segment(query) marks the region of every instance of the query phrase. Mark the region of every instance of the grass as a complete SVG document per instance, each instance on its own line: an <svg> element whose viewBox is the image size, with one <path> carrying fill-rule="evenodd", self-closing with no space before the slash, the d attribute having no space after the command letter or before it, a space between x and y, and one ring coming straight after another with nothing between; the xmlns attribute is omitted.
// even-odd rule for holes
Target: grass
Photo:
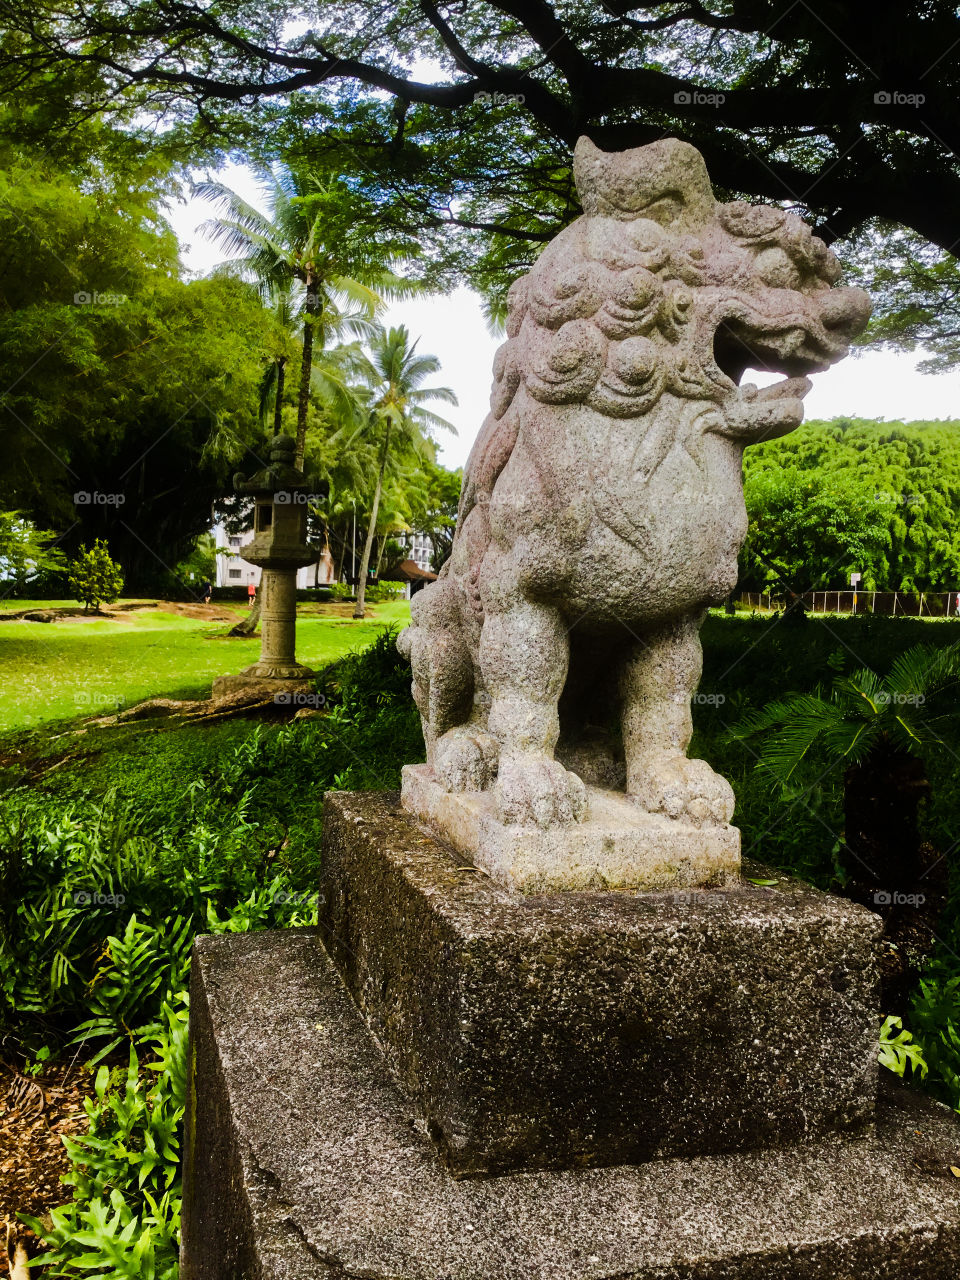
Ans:
<svg viewBox="0 0 960 1280"><path fill-rule="evenodd" d="M30 728L60 720L114 710L152 696L190 697L206 695L215 676L236 672L257 660L261 641L225 637L226 625L155 610L126 614L121 620L93 617L49 624L15 621L0 626L0 732ZM383 625L404 624L409 617L408 601L392 601L370 606L364 621L353 621L341 606L314 606L298 621L298 658L309 666L322 666L355 649L368 645Z"/></svg>

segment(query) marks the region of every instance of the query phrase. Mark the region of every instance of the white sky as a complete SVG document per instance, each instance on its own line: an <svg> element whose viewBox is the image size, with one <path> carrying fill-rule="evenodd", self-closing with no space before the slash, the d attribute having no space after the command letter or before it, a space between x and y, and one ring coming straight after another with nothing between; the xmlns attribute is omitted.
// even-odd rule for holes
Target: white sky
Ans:
<svg viewBox="0 0 960 1280"><path fill-rule="evenodd" d="M438 356L443 368L435 381L454 388L460 407L440 406L443 415L458 428L456 438L440 432L440 460L448 467L462 466L487 411L494 351L502 340L489 334L477 296L463 286L446 295L437 295L394 305L386 314L387 324L405 324L423 352ZM960 371L931 376L918 373L915 367L922 353L908 355L876 351L853 356L827 372L813 377L814 387L805 400L807 418L829 418L841 415L892 420L960 418ZM181 243L181 256L188 269L203 275L223 257L195 228L214 213L206 202L192 200L169 207L168 215ZM253 204L261 205L258 188L249 169L231 163L216 175ZM761 385L776 378L747 374L745 378Z"/></svg>

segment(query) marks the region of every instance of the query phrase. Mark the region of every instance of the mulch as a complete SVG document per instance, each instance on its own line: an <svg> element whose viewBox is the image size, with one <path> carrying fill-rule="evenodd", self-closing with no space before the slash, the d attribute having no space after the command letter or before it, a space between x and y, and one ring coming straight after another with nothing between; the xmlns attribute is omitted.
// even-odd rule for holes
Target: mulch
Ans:
<svg viewBox="0 0 960 1280"><path fill-rule="evenodd" d="M10 1222L32 1257L37 1251L36 1239L16 1217L21 1212L40 1218L70 1199L70 1188L61 1185L58 1178L70 1168L61 1136L85 1133L89 1125L83 1107L84 1098L93 1097L95 1073L85 1070L78 1058L48 1065L37 1080L32 1079L10 1064L0 1061L0 1269L7 1275L6 1233L1 1224Z"/></svg>

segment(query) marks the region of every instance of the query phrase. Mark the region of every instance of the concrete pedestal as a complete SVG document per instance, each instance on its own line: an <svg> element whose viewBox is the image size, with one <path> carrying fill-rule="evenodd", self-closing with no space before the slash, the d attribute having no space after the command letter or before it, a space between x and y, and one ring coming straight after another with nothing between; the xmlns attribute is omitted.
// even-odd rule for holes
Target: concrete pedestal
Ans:
<svg viewBox="0 0 960 1280"><path fill-rule="evenodd" d="M569 890L597 891L638 887L653 889L722 886L737 881L740 870L740 832L728 824L698 827L639 809L623 793L591 786L587 787L587 816L581 823L547 829L501 823L496 814L492 791L447 793L436 781L429 766L423 764L403 766L402 806L501 884L521 892L540 894Z"/></svg>
<svg viewBox="0 0 960 1280"><path fill-rule="evenodd" d="M229 935L197 940L192 981L190 1073L181 1280L613 1280L955 1280L960 1271L960 1184L948 1167L960 1163L960 1126L951 1111L900 1088L879 1109L876 1137L833 1137L785 1149L607 1168L455 1180L441 1167L416 1111L400 1092L312 929Z"/></svg>
<svg viewBox="0 0 960 1280"><path fill-rule="evenodd" d="M522 894L506 890L416 824L390 793L328 793L325 802L319 921L326 948L404 1089L419 1107L444 1162L458 1176L523 1168L599 1165L781 1145L872 1123L876 1094L877 976L875 949L882 922L866 909L780 876L774 888L740 882L725 889Z"/></svg>

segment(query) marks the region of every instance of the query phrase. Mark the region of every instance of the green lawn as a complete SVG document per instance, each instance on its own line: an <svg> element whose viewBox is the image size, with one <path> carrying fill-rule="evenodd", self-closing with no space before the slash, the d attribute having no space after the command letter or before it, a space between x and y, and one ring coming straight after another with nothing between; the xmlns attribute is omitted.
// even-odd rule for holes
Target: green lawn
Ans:
<svg viewBox="0 0 960 1280"><path fill-rule="evenodd" d="M0 732L116 709L152 696L205 696L215 676L236 672L258 659L260 640L225 639L226 625L155 611L129 615L122 621L97 618L52 623L10 622L0 624ZM298 658L311 666L322 666L347 652L367 645L382 626L409 621L409 603L393 601L368 607L366 620L358 621L338 616L303 616L298 623Z"/></svg>

